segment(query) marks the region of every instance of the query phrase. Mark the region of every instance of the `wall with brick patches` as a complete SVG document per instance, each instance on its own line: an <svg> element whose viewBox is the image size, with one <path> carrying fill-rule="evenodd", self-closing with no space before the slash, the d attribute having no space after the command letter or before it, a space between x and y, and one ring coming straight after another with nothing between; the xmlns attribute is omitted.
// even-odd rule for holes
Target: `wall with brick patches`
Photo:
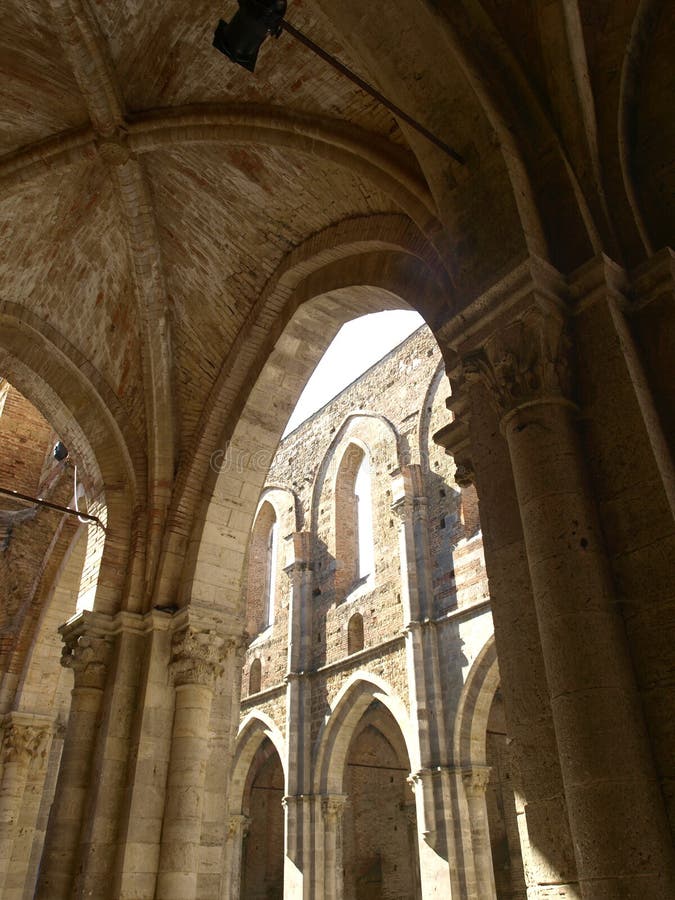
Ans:
<svg viewBox="0 0 675 900"><path fill-rule="evenodd" d="M333 823L341 832L345 897L412 897L426 891L478 884L479 851L471 844L471 830L481 833L473 799L463 797L462 774L473 764L486 771L487 719L483 722L477 758L453 758L456 722L468 675L491 639L492 627L476 494L472 485L462 488L454 481L455 462L433 442L432 435L447 419L448 383L438 347L428 328L421 328L282 440L271 465L254 524L247 566L247 622L258 621L270 558L266 539L273 516L279 528L274 569L275 622L250 635L243 662L242 740L248 745L252 720L272 721L286 740L288 792L286 827L298 827L298 808L316 797L314 812L304 811L305 842L309 840L306 817L311 817L313 840L331 841ZM358 571L358 514L354 492L356 472L365 458L369 473L374 563L362 577ZM252 882L250 842L270 841L256 820L261 802L244 797L242 807L230 812L253 819L243 845L247 884ZM340 864L318 855L313 880L343 879ZM356 614L362 618L363 646L349 653L350 622ZM246 696L254 661L262 666L261 691ZM450 803L466 810L464 823L454 823ZM492 802L493 834L502 835L503 825ZM401 512L401 489L409 510ZM487 830L483 854L491 852Z"/></svg>

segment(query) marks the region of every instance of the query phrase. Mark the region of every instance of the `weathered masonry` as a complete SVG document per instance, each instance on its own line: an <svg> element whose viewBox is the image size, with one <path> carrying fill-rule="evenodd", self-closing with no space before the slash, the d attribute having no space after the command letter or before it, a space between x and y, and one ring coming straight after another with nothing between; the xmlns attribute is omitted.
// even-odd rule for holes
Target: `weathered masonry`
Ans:
<svg viewBox="0 0 675 900"><path fill-rule="evenodd" d="M504 724L475 489L456 485L452 460L431 439L446 416L447 385L440 351L425 326L282 441L271 465L253 525L246 580L248 646L244 657L241 720L232 765L226 878L234 896L414 897L418 896L525 897L526 889L511 761ZM524 829L525 857L535 870Z"/></svg>
<svg viewBox="0 0 675 900"><path fill-rule="evenodd" d="M460 153L455 160L285 34L264 44L254 75L232 64L212 47L213 28L236 4L5 0L0 46L0 487L49 501L52 507L0 495L0 585L0 893L4 897L213 900L283 882L286 895L320 898L367 889L482 898L510 888L500 877L521 871L528 897L671 899L675 892L675 639L675 378L673 18L665 0L402 0L397 4L290 0L286 18ZM391 412L389 431L367 396L354 398L345 432L312 437L317 490L269 469L287 420L308 377L342 323L369 312L403 308L419 310L436 342L426 366L432 407L399 401L434 421L413 425ZM469 611L468 576L447 557L452 535L474 541L481 523L486 612ZM410 862L394 879L372 809L385 788L397 797L387 845ZM243 732L240 723L275 689L280 711ZM246 847L270 847L269 869L250 871ZM453 706L465 692L474 711L460 728ZM75 504L101 526L54 509ZM50 450L58 436L70 453L58 461ZM297 609L313 610L311 623L294 620ZM298 498L294 524L286 490Z"/></svg>

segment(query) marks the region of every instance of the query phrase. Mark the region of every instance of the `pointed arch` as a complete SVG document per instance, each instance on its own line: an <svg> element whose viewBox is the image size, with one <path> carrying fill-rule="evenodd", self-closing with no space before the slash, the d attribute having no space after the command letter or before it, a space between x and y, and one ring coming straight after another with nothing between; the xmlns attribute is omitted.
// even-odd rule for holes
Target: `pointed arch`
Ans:
<svg viewBox="0 0 675 900"><path fill-rule="evenodd" d="M272 743L279 756L284 772L284 779L287 784L286 758L286 747L284 738L279 729L270 716L260 710L255 710L248 714L241 723L235 743L231 772L229 798L229 807L232 814L242 814L247 779L254 756L266 738Z"/></svg>
<svg viewBox="0 0 675 900"><path fill-rule="evenodd" d="M486 765L486 731L491 708L500 679L495 640L492 634L476 658L468 673L457 708L454 729L453 751L455 763L458 767L467 766Z"/></svg>
<svg viewBox="0 0 675 900"><path fill-rule="evenodd" d="M139 493L145 480L145 467L137 453L138 444L105 385L101 394L97 388L98 377L84 361L72 357L67 342L54 332L54 343L32 318L7 301L0 301L0 365L5 376L40 412L62 438L77 459L90 502L88 511L102 520L106 527L105 540L100 533L92 542L92 555L86 563L90 572L98 571L94 608L101 613L113 614L125 605L129 611L140 611L143 603L142 584L142 554L133 554L133 538L140 540L137 527L142 503Z"/></svg>
<svg viewBox="0 0 675 900"><path fill-rule="evenodd" d="M385 680L369 672L361 670L353 674L339 692L331 706L331 713L324 721L316 741L314 756L314 791L321 794L342 794L345 762L351 741L362 717L373 701L379 701L391 714L401 731L412 771L419 767L419 757L408 712L404 704Z"/></svg>

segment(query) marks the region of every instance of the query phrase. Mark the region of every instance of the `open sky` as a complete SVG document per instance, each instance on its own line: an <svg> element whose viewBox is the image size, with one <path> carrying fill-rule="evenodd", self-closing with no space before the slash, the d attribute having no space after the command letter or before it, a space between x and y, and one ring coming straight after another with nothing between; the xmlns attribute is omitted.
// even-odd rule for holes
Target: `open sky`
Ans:
<svg viewBox="0 0 675 900"><path fill-rule="evenodd" d="M397 310L366 315L345 324L338 333L317 366L306 386L289 420L284 434L287 434L326 403L425 322L417 312Z"/></svg>

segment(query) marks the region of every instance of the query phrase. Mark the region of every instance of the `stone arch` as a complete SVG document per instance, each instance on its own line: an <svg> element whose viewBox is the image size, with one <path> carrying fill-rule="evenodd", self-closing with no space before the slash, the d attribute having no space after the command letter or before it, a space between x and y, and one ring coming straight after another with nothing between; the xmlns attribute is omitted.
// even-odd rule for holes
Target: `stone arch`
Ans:
<svg viewBox="0 0 675 900"><path fill-rule="evenodd" d="M372 571L359 574L358 522L354 494L357 474L364 459L368 462L371 491L377 479L389 476L383 469L395 469L401 462L402 455L399 436L393 425L383 416L367 412L349 414L339 427L318 468L313 487L310 528L316 550L314 563L326 574L330 574L330 590L334 590L336 602L340 602L357 591L373 585L376 579L378 555L373 551L380 537L387 534L387 510L370 506L371 521L367 523L372 534L372 547L368 547Z"/></svg>
<svg viewBox="0 0 675 900"><path fill-rule="evenodd" d="M419 435L419 457L423 465L428 468L429 464L429 444L432 438L431 431L431 410L434 399L446 374L444 361L441 360L432 378L426 391L420 416ZM450 385L448 379L447 384L447 396L450 397Z"/></svg>
<svg viewBox="0 0 675 900"><path fill-rule="evenodd" d="M219 501L221 475L243 474L243 468L249 469L246 480L261 486L279 437L310 373L342 324L357 316L386 309L418 309L428 319L446 320L451 314L452 286L434 247L408 217L394 213L347 219L314 234L287 254L270 278L247 317L207 399L198 425L194 430L194 443L184 451L177 475L166 533L168 543L156 587L155 598L173 596L186 603L190 580L194 575L202 535L211 520L217 529L221 525L215 504ZM254 440L253 450L244 450L236 437L238 419L254 399L251 388L263 379L267 363L287 356L293 377L270 384L259 393L274 400L281 390L286 419L273 425L278 434L261 443ZM241 506L233 477L220 502ZM324 318L320 329L301 307L309 300L318 305L318 315ZM322 294L349 287L349 293L323 298ZM254 489L247 487L245 502L248 510ZM233 460L236 456L243 466L235 473ZM269 415L262 413L262 423L267 431ZM261 415L255 416L258 431Z"/></svg>
<svg viewBox="0 0 675 900"><path fill-rule="evenodd" d="M62 560L41 613L30 649L27 656L15 698L15 708L43 715L53 715L56 708L58 716L70 706L69 692L72 679L72 673L60 665L61 643L57 628L74 615L87 551L87 529L79 528L74 535ZM61 702L57 702L56 696L61 696Z"/></svg>
<svg viewBox="0 0 675 900"><path fill-rule="evenodd" d="M468 673L458 704L454 727L453 752L455 763L458 767L486 765L486 733L491 707L500 679L496 648L494 636L491 636L476 658Z"/></svg>
<svg viewBox="0 0 675 900"><path fill-rule="evenodd" d="M352 259L329 264L300 283L286 303L268 342L251 375L252 389L245 389L235 407L242 410L238 417L230 415L228 420L236 424L223 431L218 465L212 466L204 487L202 517L196 521L188 549L181 587L177 591L181 604L188 603L190 594L218 604L237 622L242 620L240 587L248 535L256 501L286 422L305 383L319 358L343 323L359 315L389 309L410 308L403 296L414 296L417 309L438 296L439 286L421 261L409 255L384 253L358 255ZM205 530L213 535L229 522L236 497L237 529L228 529L226 546L229 563L226 570L220 570L210 561L222 555L223 545L205 537ZM232 459L238 459L237 471L233 470Z"/></svg>
<svg viewBox="0 0 675 900"><path fill-rule="evenodd" d="M235 745L231 770L229 797L230 814L242 814L246 784L253 758L266 737L270 740L279 756L284 770L285 781L287 781L285 740L277 726L267 714L257 709L245 717L240 726Z"/></svg>
<svg viewBox="0 0 675 900"><path fill-rule="evenodd" d="M412 772L419 768L419 754L415 748L416 743L406 707L387 683L381 678L368 672L361 670L353 674L339 692L331 706L331 712L322 725L316 741L314 755L314 791L321 794L342 794L344 766L350 743L364 714L373 701L379 701L391 714L401 730Z"/></svg>
<svg viewBox="0 0 675 900"><path fill-rule="evenodd" d="M366 411L348 414L338 428L317 470L313 487L311 525L316 529L317 513L321 500L322 491L326 481L331 481L334 485L341 462L350 445L360 448L364 454L370 454L370 447L363 435L363 424L373 422L377 425L381 422L383 435L386 431L392 437L392 456L398 463L402 463L403 451L399 434L392 423L383 415Z"/></svg>
<svg viewBox="0 0 675 900"><path fill-rule="evenodd" d="M133 530L138 520L139 490L144 478L142 463L132 455L136 447L131 434L112 412L119 404L111 403L106 391L103 397L87 373L87 368L71 357L65 341L57 335L46 336L36 321L12 304L3 301L0 306L0 367L7 378L35 406L70 447L80 463L82 479L90 499L88 511L101 519L106 528L105 540L94 537L87 567L98 572L94 604L95 610L109 614L119 611L125 601L128 608L136 612L142 602L142 561L132 553Z"/></svg>

